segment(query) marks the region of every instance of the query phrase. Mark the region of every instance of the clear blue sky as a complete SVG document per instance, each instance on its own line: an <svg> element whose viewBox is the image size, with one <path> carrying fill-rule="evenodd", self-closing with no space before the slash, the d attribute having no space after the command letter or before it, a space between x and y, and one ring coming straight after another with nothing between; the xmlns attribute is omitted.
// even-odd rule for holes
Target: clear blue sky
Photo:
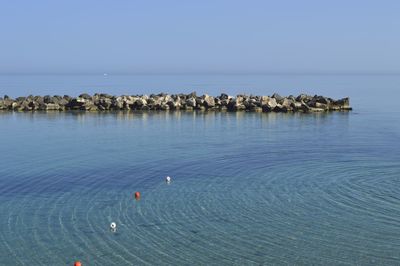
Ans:
<svg viewBox="0 0 400 266"><path fill-rule="evenodd" d="M400 72L400 0L336 0L332 1L316 0L237 1L231 0L167 0L159 1L145 0L141 1L127 0L69 0L62 1L24 0L0 0L0 73L100 73L104 72L113 73L245 73L298 72L302 73L335 72Z"/></svg>

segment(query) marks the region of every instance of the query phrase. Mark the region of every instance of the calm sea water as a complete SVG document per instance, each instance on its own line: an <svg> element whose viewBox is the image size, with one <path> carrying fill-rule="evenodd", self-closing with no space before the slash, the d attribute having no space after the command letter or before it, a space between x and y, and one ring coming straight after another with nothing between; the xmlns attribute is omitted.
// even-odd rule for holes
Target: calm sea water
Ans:
<svg viewBox="0 0 400 266"><path fill-rule="evenodd" d="M398 106L400 76L143 76L100 76L0 76L0 93L15 96L31 94L78 94L83 91L116 93L187 92L195 90L215 95L223 91L233 94L244 92L259 94L271 94L275 91L284 94L307 92L335 97L350 96L354 111L349 113L299 114L162 112L112 113L18 113L0 112L0 265L72 265L76 259L87 265L312 265L400 265L400 122ZM109 230L110 222L116 222L118 227L116 233ZM134 201L134 191L141 191L141 201ZM164 182L166 174L174 179L169 185Z"/></svg>

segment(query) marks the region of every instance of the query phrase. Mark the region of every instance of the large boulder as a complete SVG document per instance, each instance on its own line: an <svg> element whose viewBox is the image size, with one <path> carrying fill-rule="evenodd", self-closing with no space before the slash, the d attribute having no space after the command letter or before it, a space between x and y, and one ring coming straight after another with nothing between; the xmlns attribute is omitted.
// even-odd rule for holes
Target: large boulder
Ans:
<svg viewBox="0 0 400 266"><path fill-rule="evenodd" d="M80 110L83 105L85 104L85 100L82 98L81 98L77 97L79 98L74 98L70 100L66 106L68 109L75 110Z"/></svg>
<svg viewBox="0 0 400 266"><path fill-rule="evenodd" d="M322 109L327 110L329 109L329 105L324 103L316 102L314 106L316 107L314 108L318 108Z"/></svg>
<svg viewBox="0 0 400 266"><path fill-rule="evenodd" d="M147 105L148 101L143 97L141 97L137 99L136 100L134 103L136 106L140 108L146 105ZM151 102L154 103L154 101Z"/></svg>
<svg viewBox="0 0 400 266"><path fill-rule="evenodd" d="M261 96L261 97L260 101L261 105L262 106L268 103L268 102L270 98L269 96Z"/></svg>
<svg viewBox="0 0 400 266"><path fill-rule="evenodd" d="M304 94L300 94L300 95L296 97L296 101L301 102L307 102L311 100L312 98L312 96Z"/></svg>
<svg viewBox="0 0 400 266"><path fill-rule="evenodd" d="M192 107L192 108L196 107L196 98L190 97L192 98L188 98L185 103L186 103L187 108L188 107Z"/></svg>
<svg viewBox="0 0 400 266"><path fill-rule="evenodd" d="M347 110L352 110L351 106L350 108L349 98L342 98L344 99L335 100L331 100L328 106L328 109L332 111Z"/></svg>
<svg viewBox="0 0 400 266"><path fill-rule="evenodd" d="M205 101L204 100L203 98L197 97L196 100L196 106L199 107L204 106Z"/></svg>
<svg viewBox="0 0 400 266"><path fill-rule="evenodd" d="M119 110L123 109L124 105L123 97L115 97L117 98L112 98L111 101L111 108L115 110Z"/></svg>
<svg viewBox="0 0 400 266"><path fill-rule="evenodd" d="M91 100L92 98L93 97L86 93L82 93L84 94L80 94L79 97L80 98L82 98L86 100Z"/></svg>
<svg viewBox="0 0 400 266"><path fill-rule="evenodd" d="M237 97L229 101L228 105L227 106L228 111L242 111L246 109L246 107L243 102L244 102L244 97L242 95L238 95Z"/></svg>
<svg viewBox="0 0 400 266"><path fill-rule="evenodd" d="M166 103L168 104L168 105L171 110L178 110L180 109L182 105L181 106L181 102L180 98L177 97L174 101L174 99L172 99Z"/></svg>
<svg viewBox="0 0 400 266"><path fill-rule="evenodd" d="M294 101L292 99L288 98L284 98L281 104L282 108L281 107L281 111L285 112L292 111L292 104Z"/></svg>
<svg viewBox="0 0 400 266"><path fill-rule="evenodd" d="M277 107L277 102L276 98L269 98L265 101L263 101L262 106L263 111L266 112L270 112L275 109L276 105Z"/></svg>
<svg viewBox="0 0 400 266"><path fill-rule="evenodd" d="M282 103L284 99L285 98L276 93L274 93L271 97L275 99L276 99L277 103Z"/></svg>
<svg viewBox="0 0 400 266"><path fill-rule="evenodd" d="M61 107L57 104L51 103L47 103L46 105L45 103L45 107L46 109L44 110L53 111L61 109L59 108Z"/></svg>
<svg viewBox="0 0 400 266"><path fill-rule="evenodd" d="M17 96L16 101L21 103L25 101L27 98L22 96L20 97L18 97Z"/></svg>
<svg viewBox="0 0 400 266"><path fill-rule="evenodd" d="M222 93L219 97L219 99L223 100L227 100L231 97L230 96L224 93Z"/></svg>
<svg viewBox="0 0 400 266"><path fill-rule="evenodd" d="M112 102L111 98L102 97L104 98L100 98L99 103L97 106L100 110L110 110L110 108L112 104Z"/></svg>
<svg viewBox="0 0 400 266"><path fill-rule="evenodd" d="M247 97L249 98L245 98L245 101L244 99L243 103L245 106L246 110L254 111L256 108L261 106L261 104L258 98L254 97Z"/></svg>
<svg viewBox="0 0 400 266"><path fill-rule="evenodd" d="M215 101L214 97L210 96L206 94L202 96L204 97L203 98L205 107L210 108L216 107L215 106Z"/></svg>
<svg viewBox="0 0 400 266"><path fill-rule="evenodd" d="M53 103L52 98L50 95L45 95L43 98L43 103L48 104L49 103Z"/></svg>
<svg viewBox="0 0 400 266"><path fill-rule="evenodd" d="M334 105L339 106L341 110L352 110L352 108L350 106L350 101L348 97L344 98L338 100L334 102Z"/></svg>
<svg viewBox="0 0 400 266"><path fill-rule="evenodd" d="M32 111L40 109L39 108L40 103L39 105L39 103L33 100L29 101L28 100L28 105Z"/></svg>
<svg viewBox="0 0 400 266"><path fill-rule="evenodd" d="M330 99L326 97L322 96L314 96L315 101L318 103L325 104L325 105L329 105L330 103Z"/></svg>

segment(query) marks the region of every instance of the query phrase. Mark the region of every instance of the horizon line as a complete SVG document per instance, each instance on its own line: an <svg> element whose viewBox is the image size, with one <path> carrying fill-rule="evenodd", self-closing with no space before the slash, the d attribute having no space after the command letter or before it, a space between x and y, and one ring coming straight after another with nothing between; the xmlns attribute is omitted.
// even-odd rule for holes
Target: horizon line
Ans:
<svg viewBox="0 0 400 266"><path fill-rule="evenodd" d="M100 75L104 76L115 75L115 76L122 75L147 75L151 76L156 75L400 75L400 71L185 71L180 72L178 71L131 71L133 72L125 71L57 71L36 71L28 72L24 71L18 72L10 71L12 72L0 72L0 76L11 75L79 75Z"/></svg>

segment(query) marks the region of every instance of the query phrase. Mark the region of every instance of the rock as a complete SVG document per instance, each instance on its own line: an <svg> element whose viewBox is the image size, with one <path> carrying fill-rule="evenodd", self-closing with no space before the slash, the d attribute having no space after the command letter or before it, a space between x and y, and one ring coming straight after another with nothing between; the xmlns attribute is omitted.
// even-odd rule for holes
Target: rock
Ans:
<svg viewBox="0 0 400 266"><path fill-rule="evenodd" d="M219 98L219 99L224 100L228 100L229 98L229 96L227 94L223 93L222 93Z"/></svg>
<svg viewBox="0 0 400 266"><path fill-rule="evenodd" d="M81 109L81 108L84 104L85 103L84 100L82 100L84 101L80 100L84 98L74 98L70 100L66 106L69 109L73 110L77 110Z"/></svg>
<svg viewBox="0 0 400 266"><path fill-rule="evenodd" d="M16 100L18 102L22 102L26 100L26 97L17 97Z"/></svg>
<svg viewBox="0 0 400 266"><path fill-rule="evenodd" d="M284 98L278 94L276 93L275 93L270 97L276 99L277 103L281 103L282 102Z"/></svg>
<svg viewBox="0 0 400 266"><path fill-rule="evenodd" d="M287 111L282 105L278 103L273 110L275 112L286 112Z"/></svg>
<svg viewBox="0 0 400 266"><path fill-rule="evenodd" d="M42 100L44 103L48 103L59 104L59 102L63 100L64 102L64 99L60 97L59 99L59 97L49 96L44 96L42 99L38 98L39 102L40 101Z"/></svg>
<svg viewBox="0 0 400 266"><path fill-rule="evenodd" d="M249 110L251 111L256 112L261 112L264 110L260 107L257 106L253 107Z"/></svg>
<svg viewBox="0 0 400 266"><path fill-rule="evenodd" d="M302 110L302 103L297 101L293 101L291 104L291 107L293 111L298 111Z"/></svg>
<svg viewBox="0 0 400 266"><path fill-rule="evenodd" d="M262 108L264 112L270 112L275 109L276 105L277 107L277 102L275 98L268 98L268 99L264 104L263 102Z"/></svg>
<svg viewBox="0 0 400 266"><path fill-rule="evenodd" d="M92 98L89 94L85 93L82 94L81 95L80 93L79 98L82 98L86 100L91 100Z"/></svg>
<svg viewBox="0 0 400 266"><path fill-rule="evenodd" d="M200 98L196 98L196 106L199 107L204 105L204 99Z"/></svg>
<svg viewBox="0 0 400 266"><path fill-rule="evenodd" d="M77 97L75 100L77 103L84 104L87 100L85 98Z"/></svg>
<svg viewBox="0 0 400 266"><path fill-rule="evenodd" d="M327 97L319 96L314 96L315 101L318 103L324 104L327 105L331 102L330 101Z"/></svg>
<svg viewBox="0 0 400 266"><path fill-rule="evenodd" d="M39 96L35 96L34 99L34 101L38 103L39 104L44 104L44 97Z"/></svg>
<svg viewBox="0 0 400 266"><path fill-rule="evenodd" d="M111 100L111 108L115 110L119 110L123 109L124 105L123 98L121 97L116 97Z"/></svg>
<svg viewBox="0 0 400 266"><path fill-rule="evenodd" d="M306 113L309 112L310 112L310 108L306 103L302 102L301 103L301 110Z"/></svg>
<svg viewBox="0 0 400 266"><path fill-rule="evenodd" d="M204 102L206 107L209 108L215 107L215 101L214 97L210 96L206 94L203 96Z"/></svg>
<svg viewBox="0 0 400 266"><path fill-rule="evenodd" d="M309 112L324 112L325 110L321 108L317 108L311 107L309 108Z"/></svg>
<svg viewBox="0 0 400 266"><path fill-rule="evenodd" d="M301 94L296 97L291 95L287 97L283 97L276 93L271 96L243 95L239 95L233 97L223 93L219 97L214 97L206 94L200 97L197 96L195 92L188 94L173 94L171 95L163 93L147 95L128 95L114 96L107 94L97 94L91 95L84 93L75 98L66 95L62 96L56 95L35 96L31 95L12 99L6 95L0 99L0 110L32 111L39 110L77 110L94 111L117 110L178 110L182 109L190 111L195 109L201 110L242 111L261 112L259 111L270 112L312 112L352 110L350 106L349 98L345 98L336 100L323 96L312 96Z"/></svg>
<svg viewBox="0 0 400 266"><path fill-rule="evenodd" d="M58 103L60 106L64 106L68 104L68 100L63 97L64 98L59 99Z"/></svg>
<svg viewBox="0 0 400 266"><path fill-rule="evenodd" d="M43 98L43 103L47 103L45 104L50 103L51 103L51 96L49 95L45 95Z"/></svg>
<svg viewBox="0 0 400 266"><path fill-rule="evenodd" d="M341 110L352 110L352 108L350 106L350 102L348 97L340 99L335 102L334 101L334 105L335 105L339 106Z"/></svg>
<svg viewBox="0 0 400 266"><path fill-rule="evenodd" d="M70 102L72 99L73 98L67 95L64 95L63 98L65 100L68 102Z"/></svg>
<svg viewBox="0 0 400 266"><path fill-rule="evenodd" d="M136 107L137 106L139 108L140 108L147 105L147 103L148 103L146 99L142 98L138 98L134 103Z"/></svg>
<svg viewBox="0 0 400 266"><path fill-rule="evenodd" d="M111 98L102 98L99 100L99 104L96 106L100 107L99 109L109 110L111 106L112 102Z"/></svg>
<svg viewBox="0 0 400 266"><path fill-rule="evenodd" d="M228 111L242 111L246 109L246 107L243 103L244 99L244 97L240 95L239 95L234 99L230 100L227 106Z"/></svg>
<svg viewBox="0 0 400 266"><path fill-rule="evenodd" d="M34 101L30 101L28 104L28 105L30 108L30 110L35 111L33 110L38 110L40 105L38 102Z"/></svg>
<svg viewBox="0 0 400 266"><path fill-rule="evenodd" d="M192 107L192 108L196 107L196 99L191 97L192 98L190 98L186 100L186 106L188 107Z"/></svg>
<svg viewBox="0 0 400 266"><path fill-rule="evenodd" d="M328 104L320 103L321 102L316 102L315 105L316 108L325 109L323 110L328 110Z"/></svg>
<svg viewBox="0 0 400 266"><path fill-rule="evenodd" d="M261 105L262 106L267 104L270 98L271 97L265 96L261 96L261 97L260 101Z"/></svg>
<svg viewBox="0 0 400 266"><path fill-rule="evenodd" d="M344 98L337 100L336 101L331 99L329 106L328 104L328 109L331 111L341 111L339 110L345 111L352 110L351 106L350 108L349 98L347 97L348 98Z"/></svg>
<svg viewBox="0 0 400 266"><path fill-rule="evenodd" d="M19 111L31 111L32 109L33 108L29 105L29 101L27 101L25 100L15 107L16 110Z"/></svg>
<svg viewBox="0 0 400 266"><path fill-rule="evenodd" d="M160 109L165 111L170 109L169 105L167 103L163 103L160 105Z"/></svg>
<svg viewBox="0 0 400 266"><path fill-rule="evenodd" d="M173 100L173 99L169 101L167 102L169 103L167 103L170 109L173 110L179 110L181 107L180 98L175 99L177 100Z"/></svg>
<svg viewBox="0 0 400 266"><path fill-rule="evenodd" d="M296 99L296 101L301 102L307 102L311 100L312 98L313 97L305 94L300 94Z"/></svg>
<svg viewBox="0 0 400 266"><path fill-rule="evenodd" d="M94 105L89 105L91 106L85 106L86 110L89 111L97 111L100 109L98 107Z"/></svg>
<svg viewBox="0 0 400 266"><path fill-rule="evenodd" d="M231 101L231 99L223 99L225 100L221 100L220 103L221 106L228 107L228 106Z"/></svg>
<svg viewBox="0 0 400 266"><path fill-rule="evenodd" d="M100 96L102 98L108 98L110 99L114 96L105 93L101 93Z"/></svg>
<svg viewBox="0 0 400 266"><path fill-rule="evenodd" d="M47 108L47 104L43 103L39 103L39 105L38 110L41 111L46 111Z"/></svg>
<svg viewBox="0 0 400 266"><path fill-rule="evenodd" d="M46 109L44 110L53 111L61 109L59 108L61 107L57 104L51 103L47 103L46 105L45 103L45 107Z"/></svg>
<svg viewBox="0 0 400 266"><path fill-rule="evenodd" d="M292 106L291 108L293 101L293 100L288 98L284 98L281 105L282 105L282 111L285 112L292 111Z"/></svg>

